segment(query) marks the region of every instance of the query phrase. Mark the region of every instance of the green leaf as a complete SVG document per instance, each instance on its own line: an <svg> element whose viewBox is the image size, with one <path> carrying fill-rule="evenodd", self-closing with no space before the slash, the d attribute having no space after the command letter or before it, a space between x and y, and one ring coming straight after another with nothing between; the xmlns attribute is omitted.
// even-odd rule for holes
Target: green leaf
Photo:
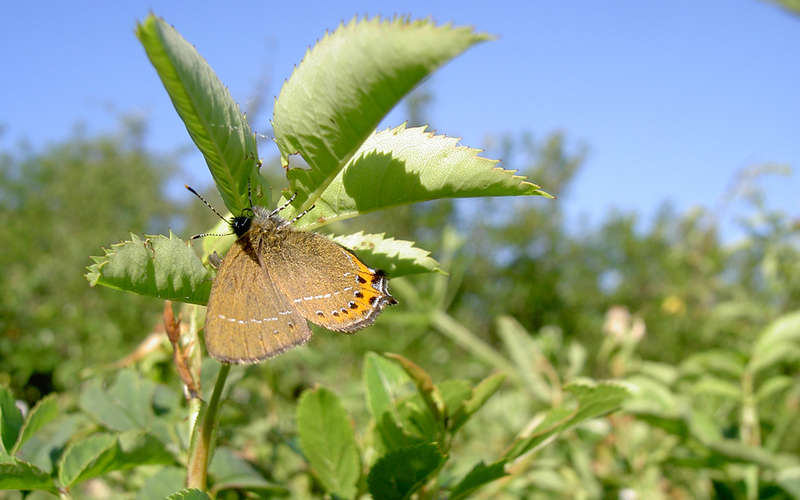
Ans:
<svg viewBox="0 0 800 500"><path fill-rule="evenodd" d="M309 207L322 192L387 113L418 83L436 69L474 44L489 39L486 35L474 33L471 28L436 27L431 21L410 21L400 18L389 21L375 19L359 21L354 19L331 34L327 34L311 49L283 87L275 104L272 123L283 166L289 166L289 155L299 153L312 169L293 168L288 171L291 189L297 196L294 206L300 209Z"/></svg>
<svg viewBox="0 0 800 500"><path fill-rule="evenodd" d="M425 484L428 479L444 462L446 458L434 444L427 443L393 451L382 457L373 465L367 478L368 489L374 498L385 500L399 500L408 498L421 487Z"/></svg>
<svg viewBox="0 0 800 500"><path fill-rule="evenodd" d="M457 431L475 413L482 407L485 403L501 386L505 379L505 374L494 374L481 381L472 391L470 398L463 401L453 412L450 424L451 432Z"/></svg>
<svg viewBox="0 0 800 500"><path fill-rule="evenodd" d="M57 491L54 483L50 475L31 464L25 462L14 457L7 456L0 458L0 490L45 490L53 492Z"/></svg>
<svg viewBox="0 0 800 500"><path fill-rule="evenodd" d="M791 360L800 358L800 312L795 312L781 317L771 323L764 330L754 345L749 368L755 373L782 360Z"/></svg>
<svg viewBox="0 0 800 500"><path fill-rule="evenodd" d="M315 202L315 208L296 223L299 227L315 227L334 220L350 218L357 215L394 206L444 198L529 195L550 196L515 172L498 167L496 161L478 156L479 150L458 145L458 139L425 132L425 127L407 128L402 126L374 133L363 144L343 170L340 171Z"/></svg>
<svg viewBox="0 0 800 500"><path fill-rule="evenodd" d="M697 396L703 396L707 395L720 397L726 399L730 399L734 401L740 401L743 397L742 389L740 383L719 378L712 375L703 376L691 385L690 391Z"/></svg>
<svg viewBox="0 0 800 500"><path fill-rule="evenodd" d="M490 482L508 475L505 469L506 461L499 461L487 466L481 460L451 491L450 500L457 500L466 497L480 487Z"/></svg>
<svg viewBox="0 0 800 500"><path fill-rule="evenodd" d="M575 400L573 405L555 408L548 411L543 417L540 423L533 430L518 437L503 457L504 460L512 460L533 449L555 435L583 421L599 417L618 409L626 398L630 396L629 391L624 387L610 383L589 384L585 383L573 383L565 386L565 391L572 394Z"/></svg>
<svg viewBox="0 0 800 500"><path fill-rule="evenodd" d="M148 236L143 240L132 233L131 240L115 244L100 257L91 257L95 263L87 267L86 277L91 286L100 285L158 298L203 305L207 303L211 285L211 276L189 244L180 239L170 232L169 237L161 235Z"/></svg>
<svg viewBox="0 0 800 500"><path fill-rule="evenodd" d="M191 488L185 488L173 494L168 496L165 500L213 500L206 493L200 490Z"/></svg>
<svg viewBox="0 0 800 500"><path fill-rule="evenodd" d="M49 473L56 470L62 454L68 441L80 430L94 424L83 413L73 413L69 414L61 413L56 419L43 426L39 431L31 436L18 450L17 456Z"/></svg>
<svg viewBox="0 0 800 500"><path fill-rule="evenodd" d="M24 443L40 429L45 425L57 417L59 413L57 394L51 394L38 401L28 414L22 427L18 438L11 454L15 454Z"/></svg>
<svg viewBox="0 0 800 500"><path fill-rule="evenodd" d="M576 414L576 410L564 407L557 407L546 412L537 426L530 433L526 432L516 438L504 455L503 460L510 461L528 452L558 433L562 430L567 428Z"/></svg>
<svg viewBox="0 0 800 500"><path fill-rule="evenodd" d="M386 412L393 412L397 401L402 397L411 393L404 388L411 385L411 380L402 368L395 363L388 360L373 352L365 354L363 373L368 405L372 415L376 422Z"/></svg>
<svg viewBox="0 0 800 500"><path fill-rule="evenodd" d="M162 499L183 489L186 478L186 470L178 467L162 467L154 474L146 479L142 487L137 494L136 499L143 500Z"/></svg>
<svg viewBox="0 0 800 500"><path fill-rule="evenodd" d="M59 479L62 485L69 487L84 480L102 475L113 470L123 470L145 464L174 464L174 458L164 449L163 444L154 437L140 432L135 431L119 435L103 434L96 434L71 444L65 451L62 457L59 469Z"/></svg>
<svg viewBox="0 0 800 500"><path fill-rule="evenodd" d="M227 208L237 214L250 206L247 196L248 182L255 173L255 166L258 155L255 136L230 94L207 63L190 43L183 39L177 31L162 20L151 14L143 23L137 25L136 34L158 74L189 134L203 155Z"/></svg>
<svg viewBox="0 0 800 500"><path fill-rule="evenodd" d="M576 398L578 405L577 412L569 424L571 426L586 420L603 416L620 408L624 400L631 396L628 389L621 385L610 383L600 383L592 384L580 382L574 382L564 387L565 391L572 394Z"/></svg>
<svg viewBox="0 0 800 500"><path fill-rule="evenodd" d="M79 441L72 443L65 451L59 467L59 479L61 484L68 487L82 479L98 475L102 473L103 468L113 460L113 453L117 444L117 439L115 435L107 434L95 434ZM93 473L99 469L100 473Z"/></svg>
<svg viewBox="0 0 800 500"><path fill-rule="evenodd" d="M442 420L437 419L418 391L410 397L399 402L397 408L397 421L404 434L404 438L413 443L420 442L440 442L443 438L444 426Z"/></svg>
<svg viewBox="0 0 800 500"><path fill-rule="evenodd" d="M0 387L0 454L6 453L7 455L13 449L23 423L23 418L21 413L10 390L6 387Z"/></svg>
<svg viewBox="0 0 800 500"><path fill-rule="evenodd" d="M208 474L213 480L212 493L216 494L224 489L257 490L267 490L277 494L287 493L286 489L268 481L252 466L245 460L237 456L230 448L221 447L216 449L208 469Z"/></svg>
<svg viewBox="0 0 800 500"><path fill-rule="evenodd" d="M408 398L419 397L416 387L404 370L398 364L370 351L364 358L364 384L367 396L367 402L375 424L375 442L380 451L385 452L426 442L424 437L426 433L422 431L412 436L413 431L429 427L420 423L420 416L411 423L411 407L417 408ZM400 423L401 419L405 422L406 429Z"/></svg>
<svg viewBox="0 0 800 500"><path fill-rule="evenodd" d="M430 257L430 252L414 246L414 242L385 237L385 233L377 234L365 234L361 231L355 234L336 236L331 239L337 243L356 252L360 257L372 267L383 270L392 278L406 275L431 272L443 272L436 260Z"/></svg>
<svg viewBox="0 0 800 500"><path fill-rule="evenodd" d="M472 397L473 389L473 383L467 380L459 379L449 379L438 384L438 388L442 396L446 415L452 417L457 408L463 404L467 400Z"/></svg>
<svg viewBox="0 0 800 500"><path fill-rule="evenodd" d="M120 371L114 383L105 391L102 387L102 381L96 378L87 382L81 393L79 403L82 409L100 423L109 429L119 431L124 431L136 429L148 429L154 417L152 405L156 384L148 379L129 369Z"/></svg>
<svg viewBox="0 0 800 500"><path fill-rule="evenodd" d="M427 442L424 432L419 432L418 435L413 435L406 431L397 421L402 417L386 412L375 422L376 439L379 450L384 453L395 450ZM419 426L414 426L415 430ZM407 415L405 411L403 415Z"/></svg>
<svg viewBox="0 0 800 500"><path fill-rule="evenodd" d="M384 356L398 362L405 371L408 376L413 380L424 402L434 419L439 422L442 419L444 408L443 400L430 375L422 368L406 358L400 355L392 353L385 353Z"/></svg>
<svg viewBox="0 0 800 500"><path fill-rule="evenodd" d="M357 491L356 485L360 476L360 457L349 417L335 393L323 388L303 392L299 401L297 411L298 432L302 449L312 468L327 491L343 498L354 498Z"/></svg>

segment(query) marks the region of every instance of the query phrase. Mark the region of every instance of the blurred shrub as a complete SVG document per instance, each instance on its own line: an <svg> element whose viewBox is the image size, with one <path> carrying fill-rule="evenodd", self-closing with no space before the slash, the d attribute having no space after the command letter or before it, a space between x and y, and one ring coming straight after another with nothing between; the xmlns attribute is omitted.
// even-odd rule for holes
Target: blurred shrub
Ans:
<svg viewBox="0 0 800 500"><path fill-rule="evenodd" d="M131 231L149 233L164 232L180 218L176 207L165 195L165 182L175 170L174 160L159 157L140 147L142 128L133 125L116 136L86 138L79 134L59 144L49 146L40 151L22 150L0 156L0 265L0 357L0 380L10 381L19 396L32 402L53 389L71 388L80 369L92 364L111 362L144 337L153 326L160 304L154 300L104 289L89 289L83 274L88 255L100 253L97 242L123 240Z"/></svg>

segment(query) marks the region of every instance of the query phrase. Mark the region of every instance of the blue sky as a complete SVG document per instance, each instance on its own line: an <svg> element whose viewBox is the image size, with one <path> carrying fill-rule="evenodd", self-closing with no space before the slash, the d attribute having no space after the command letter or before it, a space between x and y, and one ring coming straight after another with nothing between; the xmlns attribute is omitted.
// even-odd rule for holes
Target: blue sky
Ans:
<svg viewBox="0 0 800 500"><path fill-rule="evenodd" d="M554 129L564 130L571 144L587 143L591 151L569 195L562 200L572 221L584 214L597 223L611 209L632 210L651 216L662 201L671 200L681 211L697 205L715 207L738 170L766 162L800 166L800 68L797 55L800 44L800 20L769 4L754 0L646 2L631 0L604 3L580 2L405 2L378 8L375 2L348 0L336 2L258 2L64 2L12 3L5 6L0 56L5 68L0 95L0 146L7 150L24 138L36 147L66 138L78 121L91 133L115 130L117 121L109 106L118 112L143 114L151 125L147 145L157 151L170 151L190 141L133 32L135 23L152 11L168 20L206 58L237 101L245 105L260 78L268 77L267 108L255 119L256 130L267 131L273 97L306 51L324 32L357 15L408 15L465 25L496 35L499 39L473 48L434 75L427 85L436 97L429 114L436 131L461 138L464 145L482 147L487 136L528 131L540 138ZM790 177L763 181L771 205L800 217L799 172ZM185 178L175 182L205 185L211 180L199 155L185 156ZM393 112L384 123L393 126L403 120L402 112ZM270 157L275 146L264 145L261 157Z"/></svg>

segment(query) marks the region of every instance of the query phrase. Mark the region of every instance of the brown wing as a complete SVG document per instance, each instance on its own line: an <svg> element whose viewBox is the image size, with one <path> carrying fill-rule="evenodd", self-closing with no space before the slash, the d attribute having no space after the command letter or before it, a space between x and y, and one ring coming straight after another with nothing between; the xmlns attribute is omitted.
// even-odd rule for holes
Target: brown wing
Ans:
<svg viewBox="0 0 800 500"><path fill-rule="evenodd" d="M210 355L220 361L230 363L253 363L278 354L294 346L305 343L312 336L307 322L285 296L277 290L267 271L259 264L248 235L244 235L232 246L221 265L211 289L205 325L205 344Z"/></svg>
<svg viewBox="0 0 800 500"><path fill-rule="evenodd" d="M352 332L371 324L386 304L395 304L395 300L388 292L386 277L382 272L369 268L352 253L322 235L283 228L290 233L278 239L269 252L262 254L265 267L272 276L280 272L281 279L275 280L278 289L285 294L290 303L309 321L332 330Z"/></svg>

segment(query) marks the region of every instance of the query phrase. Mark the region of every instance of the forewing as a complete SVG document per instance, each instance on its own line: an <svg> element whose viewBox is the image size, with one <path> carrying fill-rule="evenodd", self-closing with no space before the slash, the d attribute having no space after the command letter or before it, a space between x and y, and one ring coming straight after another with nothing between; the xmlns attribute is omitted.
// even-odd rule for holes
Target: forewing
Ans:
<svg viewBox="0 0 800 500"><path fill-rule="evenodd" d="M371 324L386 304L395 304L395 300L388 292L386 277L382 272L369 268L351 252L321 235L285 229L289 232L263 256L265 265L272 275L280 274L281 278L276 280L276 285L294 307L309 321L332 330L351 332Z"/></svg>
<svg viewBox="0 0 800 500"><path fill-rule="evenodd" d="M261 266L253 250L253 245L247 233L233 245L222 262L212 287L208 304L205 328L205 344L210 355L220 361L230 363L253 363L278 354L294 346L305 343L311 335L307 322L285 296L277 290L267 270Z"/></svg>

